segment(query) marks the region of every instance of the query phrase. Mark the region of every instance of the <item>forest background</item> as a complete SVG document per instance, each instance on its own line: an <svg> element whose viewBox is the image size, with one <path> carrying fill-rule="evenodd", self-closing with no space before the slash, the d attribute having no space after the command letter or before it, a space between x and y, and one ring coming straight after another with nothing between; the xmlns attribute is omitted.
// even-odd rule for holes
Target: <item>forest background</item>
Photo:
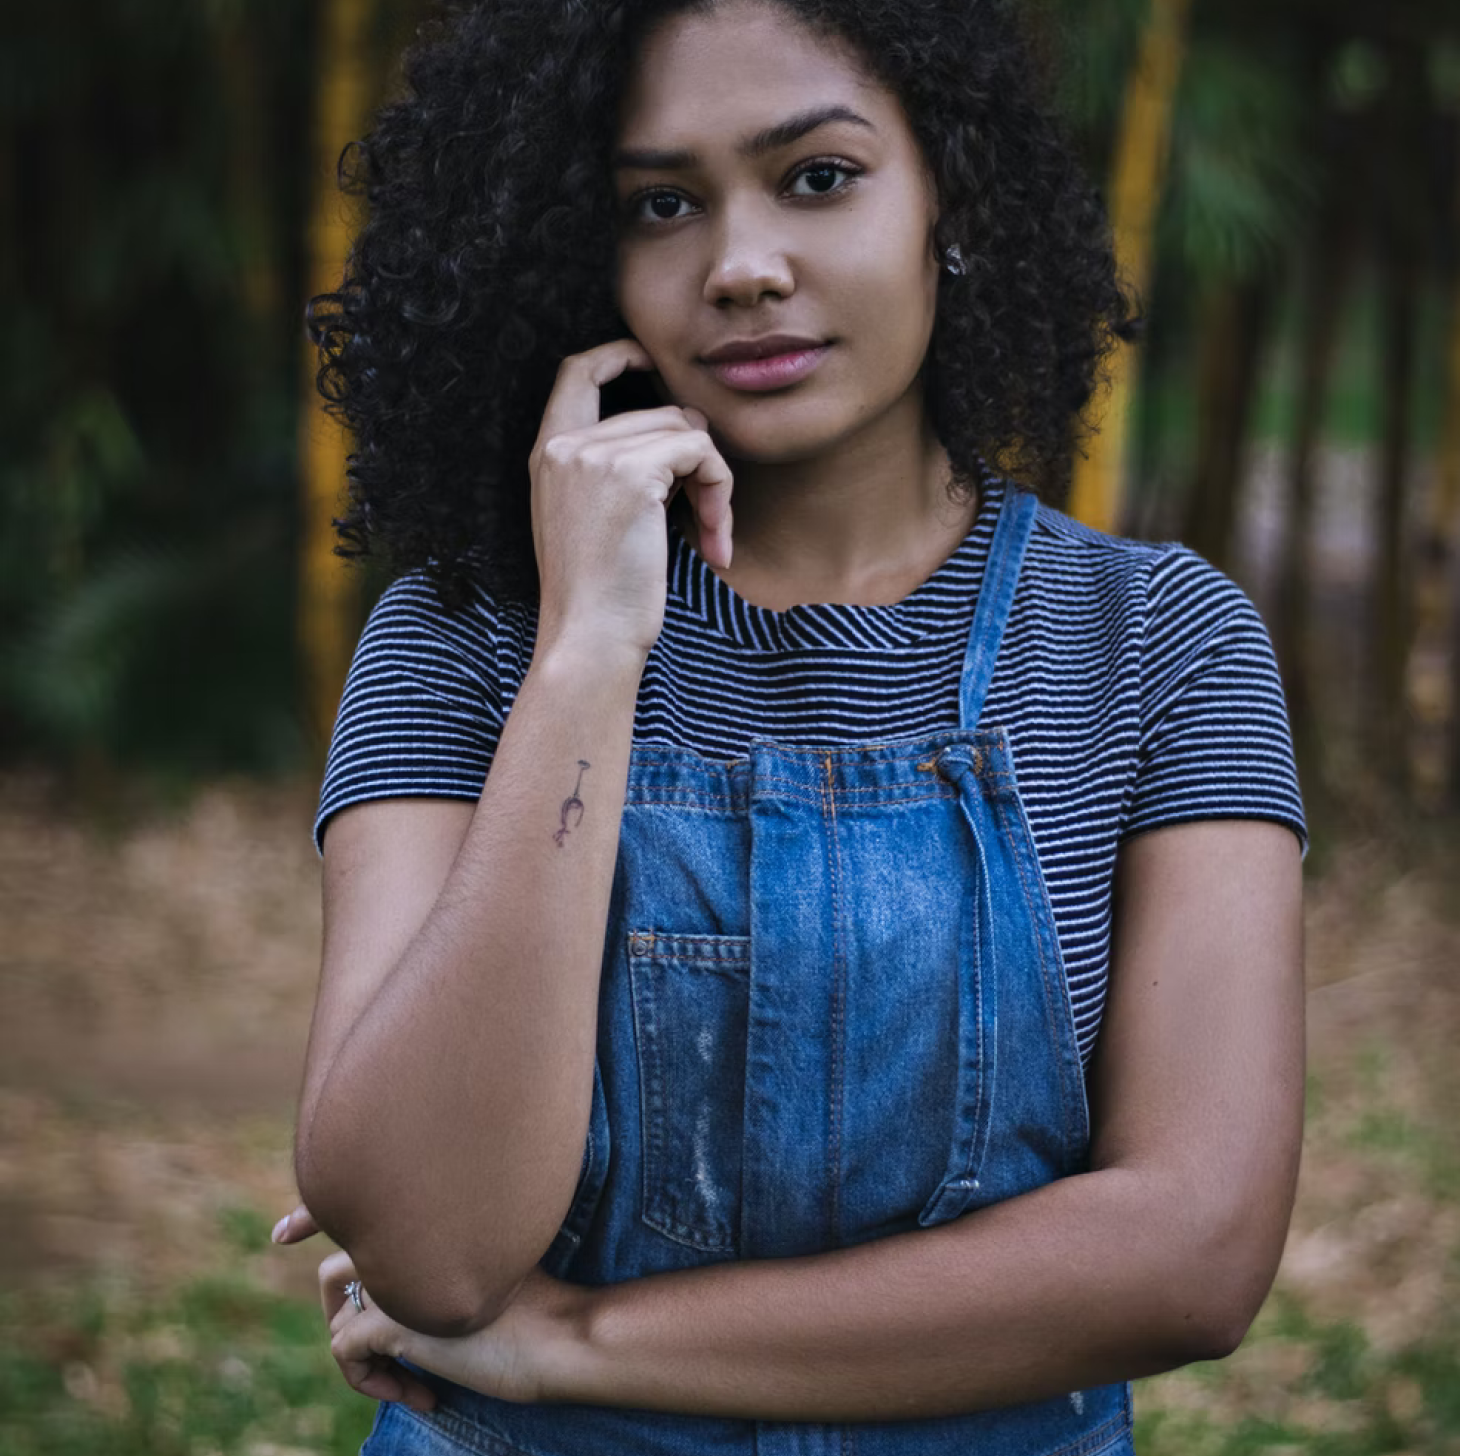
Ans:
<svg viewBox="0 0 1460 1456"><path fill-rule="evenodd" d="M318 867L307 833L320 758L348 656L383 569L346 567L330 552L348 442L319 412L302 303L337 282L356 206L334 186L339 153L394 82L393 59L430 11L424 0L71 0L67 6L7 7L0 37L0 1453L289 1453L357 1450L373 1410L335 1375L309 1289L317 1250L273 1251L267 1229L291 1203L288 1137L318 954ZM1106 195L1123 267L1144 301L1149 330L1093 407L1102 427L1072 479L1072 509L1087 520L1150 538L1182 537L1241 581L1265 612L1285 675L1309 813L1310 1121L1298 1213L1275 1293L1240 1354L1140 1386L1142 1456L1211 1451L1460 1452L1460 1058L1460 710L1460 7L1448 0L1027 0L1071 127Z"/></svg>

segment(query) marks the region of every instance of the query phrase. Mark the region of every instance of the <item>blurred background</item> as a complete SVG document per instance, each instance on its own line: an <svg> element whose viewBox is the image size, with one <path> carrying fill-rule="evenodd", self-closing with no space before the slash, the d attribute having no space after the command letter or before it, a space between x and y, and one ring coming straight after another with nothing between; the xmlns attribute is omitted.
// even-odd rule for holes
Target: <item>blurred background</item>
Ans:
<svg viewBox="0 0 1460 1456"><path fill-rule="evenodd" d="M351 647L382 577L331 555L347 443L317 409L302 303L339 279L355 206L334 185L339 154L394 83L394 59L430 9L424 0L75 0L7 8L0 22L0 1338L0 1454L353 1452L374 1411L334 1374L310 1287L320 1247L273 1251L267 1230L292 1204L288 1141L318 958L318 866L308 835L321 753ZM1311 1060L1308 1139L1297 1217L1274 1295L1242 1352L1138 1387L1142 1456L1198 1452L1460 1452L1460 1056L1460 590L1460 5L1440 0L1030 0L1033 31L1060 77L1060 101L1110 209L1124 271L1145 302L1149 329L1093 408L1102 428L1072 477L1072 511L1105 528L1187 541L1242 582L1264 610L1284 670L1313 833L1308 865Z"/></svg>

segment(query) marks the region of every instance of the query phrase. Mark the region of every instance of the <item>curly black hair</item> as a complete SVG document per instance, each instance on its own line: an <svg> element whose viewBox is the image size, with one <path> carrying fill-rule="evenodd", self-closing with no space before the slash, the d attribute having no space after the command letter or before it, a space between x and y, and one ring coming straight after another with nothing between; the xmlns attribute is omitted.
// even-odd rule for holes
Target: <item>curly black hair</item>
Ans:
<svg viewBox="0 0 1460 1456"><path fill-rule="evenodd" d="M307 317L321 356L319 390L354 432L347 513L337 524L346 556L383 548L396 569L426 568L448 605L459 604L478 581L500 598L536 599L527 462L561 358L627 333L613 299L617 217L609 163L620 96L638 41L666 13L713 8L713 0L484 0L454 7L425 30L404 61L405 87L346 158L346 184L364 192L369 204L339 291L312 300ZM773 0L804 23L853 44L872 74L899 97L937 183L940 212L937 243L958 246L967 272L943 275L924 379L931 422L953 465L955 491L973 491L985 461L1052 500L1062 496L1083 410L1110 347L1134 329L1130 302L1118 283L1105 216L1055 118L1010 0ZM617 391L618 407L653 405L639 375Z"/></svg>

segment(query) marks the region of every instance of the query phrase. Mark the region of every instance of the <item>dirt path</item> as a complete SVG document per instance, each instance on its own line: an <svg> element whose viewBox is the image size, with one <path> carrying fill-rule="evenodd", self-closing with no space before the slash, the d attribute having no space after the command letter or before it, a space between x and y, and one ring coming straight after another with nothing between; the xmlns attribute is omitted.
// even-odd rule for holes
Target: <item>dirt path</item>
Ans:
<svg viewBox="0 0 1460 1456"><path fill-rule="evenodd" d="M302 789L219 786L180 811L109 831L55 811L41 782L11 778L0 783L0 1166L0 1286L96 1277L150 1287L201 1271L218 1255L220 1223L289 1207L291 1121L317 973L319 868L309 837L310 795ZM261 1268L280 1287L310 1288L313 1250L274 1256Z"/></svg>

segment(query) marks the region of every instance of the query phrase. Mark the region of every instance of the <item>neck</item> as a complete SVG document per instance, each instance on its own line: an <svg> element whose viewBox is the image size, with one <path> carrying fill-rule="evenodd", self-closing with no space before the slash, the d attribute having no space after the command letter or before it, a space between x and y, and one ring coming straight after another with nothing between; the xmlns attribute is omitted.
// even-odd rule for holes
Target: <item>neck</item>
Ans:
<svg viewBox="0 0 1460 1456"><path fill-rule="evenodd" d="M813 459L775 466L728 458L734 477L733 566L716 574L747 601L776 610L807 601L870 605L898 602L929 576L951 555L972 524L978 502L949 499L951 471L947 456L927 424L920 396L914 392L870 428ZM691 512L681 496L677 521L690 544L697 547L698 537Z"/></svg>

